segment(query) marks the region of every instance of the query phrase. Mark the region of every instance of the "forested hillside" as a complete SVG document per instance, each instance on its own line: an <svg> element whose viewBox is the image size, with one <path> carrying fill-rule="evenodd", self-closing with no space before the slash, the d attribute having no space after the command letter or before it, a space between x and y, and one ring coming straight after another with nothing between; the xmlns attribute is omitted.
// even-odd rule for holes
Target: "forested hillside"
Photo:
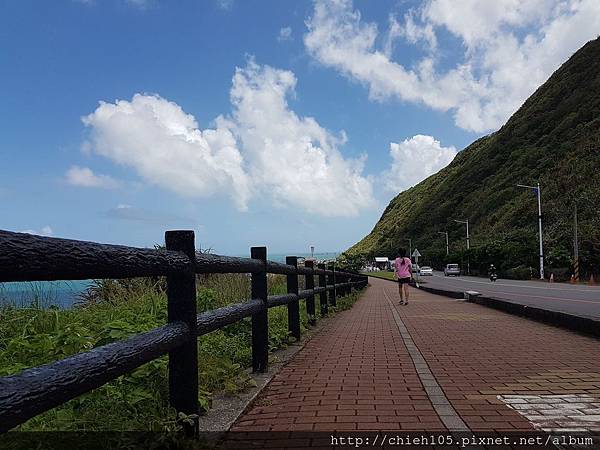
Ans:
<svg viewBox="0 0 600 450"><path fill-rule="evenodd" d="M580 259L584 272L600 272L600 38L586 44L556 71L522 106L500 130L476 141L459 153L451 164L412 188L401 193L392 200L370 234L348 250L345 254L351 261L379 255L394 255L398 247L406 245L409 237L430 264L441 265L448 260L465 263L468 256L473 269L483 269L492 261L506 273L517 276L529 273L529 267L538 268L537 233L537 204L534 192L516 187L516 183L541 185L546 263L558 272L569 272L573 253L573 211L577 204L579 221ZM465 251L465 227L452 219L466 219L470 220L471 250L469 255ZM450 236L451 256L446 258L445 237L437 232L447 230Z"/></svg>

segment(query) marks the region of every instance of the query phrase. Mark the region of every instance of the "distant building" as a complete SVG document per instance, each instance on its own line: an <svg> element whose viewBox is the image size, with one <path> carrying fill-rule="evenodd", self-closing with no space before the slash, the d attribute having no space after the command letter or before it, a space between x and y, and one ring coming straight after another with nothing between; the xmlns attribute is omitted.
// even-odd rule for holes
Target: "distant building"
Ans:
<svg viewBox="0 0 600 450"><path fill-rule="evenodd" d="M386 257L375 257L375 261L374 265L377 269L382 270L390 270L391 268L391 264L388 258Z"/></svg>

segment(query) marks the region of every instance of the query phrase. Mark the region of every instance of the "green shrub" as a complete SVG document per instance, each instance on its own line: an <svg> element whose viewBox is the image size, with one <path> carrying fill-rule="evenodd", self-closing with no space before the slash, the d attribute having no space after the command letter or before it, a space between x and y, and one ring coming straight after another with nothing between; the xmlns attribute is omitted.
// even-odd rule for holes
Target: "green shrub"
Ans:
<svg viewBox="0 0 600 450"><path fill-rule="evenodd" d="M556 268L548 267L546 270L546 277L549 278L553 273L554 277L554 281L560 282L569 281L572 273L570 268L562 267Z"/></svg>
<svg viewBox="0 0 600 450"><path fill-rule="evenodd" d="M531 267L518 266L513 268L509 269L505 272L505 277L507 278L521 280L526 280L531 279L533 273Z"/></svg>

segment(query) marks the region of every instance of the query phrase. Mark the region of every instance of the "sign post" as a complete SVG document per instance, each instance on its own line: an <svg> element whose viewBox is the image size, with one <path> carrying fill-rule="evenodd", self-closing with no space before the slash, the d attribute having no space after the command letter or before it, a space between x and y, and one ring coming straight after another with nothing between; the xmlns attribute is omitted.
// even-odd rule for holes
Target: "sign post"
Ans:
<svg viewBox="0 0 600 450"><path fill-rule="evenodd" d="M413 253L412 252L412 257L414 257L416 265L418 266L418 260L421 255L417 248L416 247ZM420 287L419 284L418 280L420 273L418 270L416 273L415 284L415 285L418 289Z"/></svg>
<svg viewBox="0 0 600 450"><path fill-rule="evenodd" d="M416 247L412 254L412 257L415 258L415 261L418 266L418 258L422 256Z"/></svg>

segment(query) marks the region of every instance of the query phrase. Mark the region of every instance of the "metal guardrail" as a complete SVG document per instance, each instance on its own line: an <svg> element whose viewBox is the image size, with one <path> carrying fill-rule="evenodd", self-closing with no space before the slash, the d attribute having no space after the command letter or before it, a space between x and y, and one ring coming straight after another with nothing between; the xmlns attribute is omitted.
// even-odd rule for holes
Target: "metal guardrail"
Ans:
<svg viewBox="0 0 600 450"><path fill-rule="evenodd" d="M194 231L166 231L165 236L166 250L147 249L37 236L0 230L0 282L23 281L39 281L160 276L167 276L168 323L161 327L41 366L24 370L17 374L0 378L0 434L37 415L104 384L160 356L169 354L169 396L171 407L187 415L198 414L198 367L196 338L248 317L252 317L252 364L254 372L265 372L268 362L268 308L286 305L288 309L288 324L290 335L300 339L300 323L299 300L305 300L311 323L316 321L315 296L319 295L320 311L326 315L329 305L335 306L337 297L349 294L353 288L363 288L369 280L365 275L335 270L333 263L328 269L322 263L315 268L311 260L299 267L297 257L286 257L286 264L268 261L266 247L251 247L251 259L196 253ZM199 314L196 310L196 273L251 273L251 299ZM287 294L267 296L267 273L287 275ZM298 291L298 276L305 276L306 290ZM198 432L196 422L185 431Z"/></svg>

